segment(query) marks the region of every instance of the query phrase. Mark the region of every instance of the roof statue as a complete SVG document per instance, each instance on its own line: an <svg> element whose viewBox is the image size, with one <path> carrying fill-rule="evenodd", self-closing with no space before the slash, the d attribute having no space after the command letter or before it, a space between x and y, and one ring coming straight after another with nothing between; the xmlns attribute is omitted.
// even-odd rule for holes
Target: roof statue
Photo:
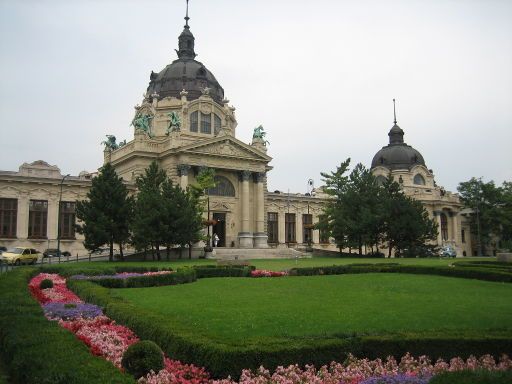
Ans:
<svg viewBox="0 0 512 384"><path fill-rule="evenodd" d="M109 151L109 152L117 149L120 147L116 142L116 137L113 135L106 135L107 139L107 140L101 142L102 145L105 145L105 151Z"/></svg>
<svg viewBox="0 0 512 384"><path fill-rule="evenodd" d="M267 140L264 139L266 135L266 133L262 125L261 125L256 128L254 128L253 135L253 139L260 139L263 143L263 145L270 144Z"/></svg>
<svg viewBox="0 0 512 384"><path fill-rule="evenodd" d="M150 125L151 120L154 117L148 114L137 114L135 118L133 120L131 124L132 125L134 126L136 131L141 131L147 133L150 138L152 138L151 130Z"/></svg>
<svg viewBox="0 0 512 384"><path fill-rule="evenodd" d="M178 114L174 111L172 112L167 114L167 115L170 119L168 127L166 133L167 137L170 133L171 132L176 131L180 131L181 124L181 120Z"/></svg>

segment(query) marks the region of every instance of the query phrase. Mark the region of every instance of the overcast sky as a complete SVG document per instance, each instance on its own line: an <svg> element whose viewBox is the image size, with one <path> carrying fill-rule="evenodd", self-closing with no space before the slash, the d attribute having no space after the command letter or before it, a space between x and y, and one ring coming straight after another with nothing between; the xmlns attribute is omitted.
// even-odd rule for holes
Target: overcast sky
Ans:
<svg viewBox="0 0 512 384"><path fill-rule="evenodd" d="M474 176L497 182L512 180L512 0L351 1L190 0L190 27L195 37L197 58L215 75L237 113L237 138L250 143L254 126L261 124L266 129L273 169L268 175L269 189L305 193L309 177L321 185L320 172L332 170L348 157L369 167L374 154L389 141L387 134L393 123L393 98L397 99L397 122L405 132L405 141L421 152L429 169L433 170L438 184L455 192L457 184ZM176 57L177 39L184 26L185 0L151 1L71 1L0 1L0 170L17 170L20 164L41 159L59 166L63 174L96 169L102 165L102 141L107 133L131 141L134 131L129 125L148 85L151 71L159 72Z"/></svg>

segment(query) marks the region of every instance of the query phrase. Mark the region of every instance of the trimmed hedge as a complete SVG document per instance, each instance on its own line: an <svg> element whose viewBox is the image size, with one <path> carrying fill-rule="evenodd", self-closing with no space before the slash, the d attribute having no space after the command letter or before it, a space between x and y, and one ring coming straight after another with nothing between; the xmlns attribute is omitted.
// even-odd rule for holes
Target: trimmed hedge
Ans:
<svg viewBox="0 0 512 384"><path fill-rule="evenodd" d="M392 263L382 263L378 264L360 264L338 265L319 267L297 268L293 268L288 272L292 276L305 276L330 275L368 273L377 273L381 272L392 273L402 273L419 274L438 275L451 277L470 278L489 281L500 282L512 282L512 273L508 273L504 271L493 270L486 268L480 268L468 267L462 268L439 266L425 266L403 265Z"/></svg>
<svg viewBox="0 0 512 384"><path fill-rule="evenodd" d="M476 371L464 370L462 371L441 373L433 377L429 382L429 384L508 384L512 383L512 371L496 371L478 370Z"/></svg>
<svg viewBox="0 0 512 384"><path fill-rule="evenodd" d="M169 325L169 319L161 315L145 311L132 304L117 298L110 297L107 289L86 281L75 281L73 290L85 300L105 306L105 313L114 320L129 327L141 338L157 341L159 345L171 358L205 367L215 378L223 378L229 375L238 378L242 370L247 368L256 369L261 365L271 370L278 366L298 363L299 365L312 364L319 366L334 361L342 361L351 353L357 356L372 358L385 358L389 355L401 356L408 352L414 355L428 355L434 359L441 357L449 359L455 356L467 357L471 354L478 356L489 353L498 356L504 353L512 353L512 333L508 331L491 331L484 336L479 332L458 332L448 331L442 334L438 332L408 333L385 335L343 335L320 338L309 337L299 338L257 338L249 340L243 345L235 345L211 339L184 327L180 324Z"/></svg>
<svg viewBox="0 0 512 384"><path fill-rule="evenodd" d="M45 318L41 307L31 295L28 288L28 281L38 270L34 268L20 268L2 275L0 279L0 293L2 297L2 305L0 305L0 348L1 358L10 372L13 382L29 384L42 384L117 383L122 384L135 383L134 379L118 370L109 362L90 353L87 347L70 332L59 326L57 322L49 321Z"/></svg>
<svg viewBox="0 0 512 384"><path fill-rule="evenodd" d="M196 272L198 278L226 277L250 277L251 271L256 268L253 266L234 266L194 266L193 268Z"/></svg>
<svg viewBox="0 0 512 384"><path fill-rule="evenodd" d="M116 278L104 278L92 280L90 281L107 288L135 288L148 287L172 285L188 283L196 281L196 272L190 268L183 268L174 273L158 275L142 276L131 277L122 279Z"/></svg>

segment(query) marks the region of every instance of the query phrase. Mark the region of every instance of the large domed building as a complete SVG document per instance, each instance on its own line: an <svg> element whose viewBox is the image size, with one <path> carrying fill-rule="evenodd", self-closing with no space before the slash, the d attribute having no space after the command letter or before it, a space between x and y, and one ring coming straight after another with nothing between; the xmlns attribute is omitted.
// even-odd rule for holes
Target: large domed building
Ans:
<svg viewBox="0 0 512 384"><path fill-rule="evenodd" d="M206 215L217 223L211 229L219 238L218 254L239 255L237 248L244 248L246 256L255 258L276 255L292 255L291 249L313 244L315 248L335 250L335 244L324 234L314 228L323 212L323 205L329 197L308 183L308 194L267 191L267 174L272 168L262 127L256 128L251 143L245 143L237 139L235 109L225 97L224 90L211 71L202 63L196 60L195 39L190 29L187 10L184 28L178 38L177 58L158 73L151 72L147 89L141 103L135 106L133 117L133 139L117 143L112 135L105 143L104 162L110 162L132 191L136 190L135 179L143 174L152 161L156 161L172 180L183 188L195 182L199 171L205 167L215 169L216 186L209 190L210 210ZM0 245L29 246L40 250L58 247L74 254L86 254L82 236L74 232L75 216L75 202L86 198L94 173L81 172L79 176L62 175L58 167L39 161L23 164L18 172L0 171ZM376 153L372 161L372 171L380 181L390 177L402 184L405 193L421 201L439 224L438 245L450 244L456 247L459 255L470 255L469 230L461 220L461 205L457 196L438 187L420 152L404 142L404 132L397 124L395 115L394 125L389 132L389 143ZM196 244L195 257L203 253L201 244Z"/></svg>

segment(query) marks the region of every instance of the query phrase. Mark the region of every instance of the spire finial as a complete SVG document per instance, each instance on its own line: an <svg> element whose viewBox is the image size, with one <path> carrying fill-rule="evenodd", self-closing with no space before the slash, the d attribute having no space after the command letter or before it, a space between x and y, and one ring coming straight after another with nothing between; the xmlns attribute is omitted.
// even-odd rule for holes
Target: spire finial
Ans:
<svg viewBox="0 0 512 384"><path fill-rule="evenodd" d="M185 28L189 28L188 21L190 19L188 15L188 6L189 0L186 0L186 14L185 18L184 18L186 22L185 27Z"/></svg>
<svg viewBox="0 0 512 384"><path fill-rule="evenodd" d="M395 126L397 124L396 115L395 100L394 98L393 100L394 116L394 122Z"/></svg>

